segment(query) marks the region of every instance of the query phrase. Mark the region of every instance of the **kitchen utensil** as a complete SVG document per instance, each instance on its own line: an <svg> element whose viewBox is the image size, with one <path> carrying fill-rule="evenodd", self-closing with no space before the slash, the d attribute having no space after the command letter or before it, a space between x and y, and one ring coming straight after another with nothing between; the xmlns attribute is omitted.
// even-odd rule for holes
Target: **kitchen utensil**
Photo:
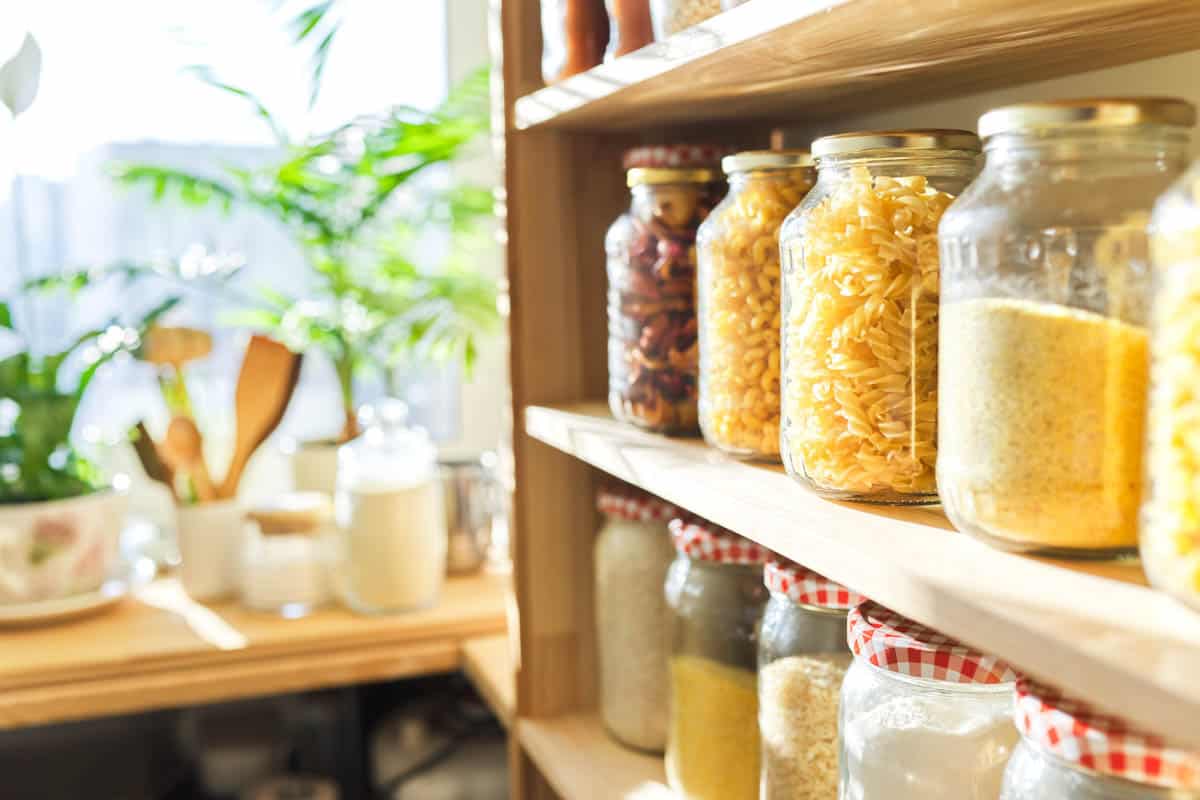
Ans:
<svg viewBox="0 0 1200 800"><path fill-rule="evenodd" d="M256 335L251 338L242 364L235 393L236 426L235 451L227 473L219 489L219 495L226 498L235 496L243 472L251 456L276 428L283 417L298 380L302 357L283 345L267 337Z"/></svg>
<svg viewBox="0 0 1200 800"><path fill-rule="evenodd" d="M486 559L492 536L492 526L499 508L498 499L499 488L495 471L495 454L487 452L477 458L440 461L440 465L449 539L447 569L450 574L472 572L480 569Z"/></svg>
<svg viewBox="0 0 1200 800"><path fill-rule="evenodd" d="M208 502L217 498L217 490L212 481L203 453L203 438L194 421L188 417L176 416L169 424L164 444L164 451L176 472L186 473L192 482L198 502Z"/></svg>
<svg viewBox="0 0 1200 800"><path fill-rule="evenodd" d="M135 452L148 478L161 483L171 492L173 498L177 499L174 483L174 471L165 461L158 446L151 437L143 421L138 421L131 437Z"/></svg>
<svg viewBox="0 0 1200 800"><path fill-rule="evenodd" d="M147 362L163 367L169 367L169 371L160 369L158 377L164 399L173 415L193 417L190 398L183 373L183 364L208 356L213 348L211 334L198 329L182 327L154 326L147 333L140 351L140 357Z"/></svg>

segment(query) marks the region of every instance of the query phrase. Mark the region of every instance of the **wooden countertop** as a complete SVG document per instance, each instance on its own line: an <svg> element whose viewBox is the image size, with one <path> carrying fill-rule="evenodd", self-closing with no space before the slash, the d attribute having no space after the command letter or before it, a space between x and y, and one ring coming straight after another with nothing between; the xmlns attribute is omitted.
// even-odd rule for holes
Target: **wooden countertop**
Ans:
<svg viewBox="0 0 1200 800"><path fill-rule="evenodd" d="M324 610L296 621L250 611L231 601L205 606L189 599L174 578L156 580L113 609L73 621L44 627L0 629L0 728L7 728L450 671L462 666L462 645L469 639L504 632L508 575L481 575L449 579L438 607L397 616L364 617L339 609Z"/></svg>

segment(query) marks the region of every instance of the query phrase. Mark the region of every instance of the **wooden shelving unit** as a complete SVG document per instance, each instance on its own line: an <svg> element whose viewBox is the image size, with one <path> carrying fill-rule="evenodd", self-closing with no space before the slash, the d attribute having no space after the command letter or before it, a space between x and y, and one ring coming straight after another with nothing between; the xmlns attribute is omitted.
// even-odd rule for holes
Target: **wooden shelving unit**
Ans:
<svg viewBox="0 0 1200 800"><path fill-rule="evenodd" d="M510 642L508 635L495 635L467 641L462 648L463 670L505 727L510 727L515 713L515 671Z"/></svg>
<svg viewBox="0 0 1200 800"><path fill-rule="evenodd" d="M1187 744L1200 745L1200 620L1144 587L1136 566L1068 564L999 553L952 532L943 516L929 509L883 509L822 501L806 494L779 471L732 462L694 442L649 436L614 423L596 399L607 395L604 231L629 203L619 154L639 143L696 141L765 147L771 126L799 124L1148 59L1200 46L1200 4L1192 0L754 0L686 32L547 88L540 78L540 21L538 0L498 0L505 129L505 221L507 235L515 473L513 548L519 635L513 755L513 798L632 798L661 787L661 766L612 743L597 723L591 553L598 522L593 505L597 469L628 479L853 586L905 613L1006 657L1033 674L1083 689L1089 698Z"/></svg>

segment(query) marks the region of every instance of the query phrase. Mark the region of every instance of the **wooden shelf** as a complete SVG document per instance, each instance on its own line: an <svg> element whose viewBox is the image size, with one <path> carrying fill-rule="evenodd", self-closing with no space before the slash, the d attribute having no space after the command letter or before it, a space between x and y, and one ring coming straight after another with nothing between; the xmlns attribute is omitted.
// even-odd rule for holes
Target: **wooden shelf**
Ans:
<svg viewBox="0 0 1200 800"><path fill-rule="evenodd" d="M987 651L999 654L1033 675L1071 689L1098 704L1189 746L1200 746L1200 616L1147 587L1136 563L1090 563L1031 558L997 551L954 531L938 509L881 507L821 500L791 480L780 468L755 466L725 458L699 441L651 435L614 421L601 403L560 408L529 407L525 415L526 431L537 439L731 529L851 587L896 610Z"/></svg>
<svg viewBox="0 0 1200 800"><path fill-rule="evenodd" d="M463 670L504 726L508 729L515 714L515 672L510 641L508 635L496 635L468 641L462 647Z"/></svg>
<svg viewBox="0 0 1200 800"><path fill-rule="evenodd" d="M609 737L595 713L582 713L537 720L522 719L518 721L518 734L522 747L563 800L669 800L675 796L667 789L662 757L643 754L624 748Z"/></svg>
<svg viewBox="0 0 1200 800"><path fill-rule="evenodd" d="M1190 0L754 0L693 28L517 100L514 123L520 129L538 126L610 130L653 126L668 122L726 119L811 119L1018 84L1195 49L1200 33L1200 4Z"/></svg>
<svg viewBox="0 0 1200 800"><path fill-rule="evenodd" d="M366 617L332 608L295 621L249 611L232 602L204 606L189 599L174 579L157 580L111 611L72 622L43 628L0 631L0 728L6 728L450 671L461 667L463 641L505 631L508 576L484 575L449 579L438 607L405 615Z"/></svg>

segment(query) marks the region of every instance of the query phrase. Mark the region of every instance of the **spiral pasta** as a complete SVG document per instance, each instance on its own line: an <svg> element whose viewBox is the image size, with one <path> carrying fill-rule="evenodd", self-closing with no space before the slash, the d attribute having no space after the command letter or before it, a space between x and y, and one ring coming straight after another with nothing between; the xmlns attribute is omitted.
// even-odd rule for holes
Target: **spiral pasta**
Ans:
<svg viewBox="0 0 1200 800"><path fill-rule="evenodd" d="M935 492L939 264L936 226L953 197L932 187L923 176L873 176L865 167L856 167L821 202L805 211L798 235L784 243L788 303L785 311L783 400L785 457L794 472L807 476L819 489L848 494L893 492L902 496Z"/></svg>

